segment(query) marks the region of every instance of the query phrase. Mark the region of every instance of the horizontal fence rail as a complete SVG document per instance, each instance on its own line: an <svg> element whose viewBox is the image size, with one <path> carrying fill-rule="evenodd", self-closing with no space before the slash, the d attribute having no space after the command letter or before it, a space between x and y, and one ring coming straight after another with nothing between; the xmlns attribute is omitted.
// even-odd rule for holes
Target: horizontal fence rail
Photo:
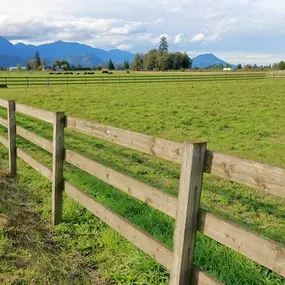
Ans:
<svg viewBox="0 0 285 285"><path fill-rule="evenodd" d="M280 80L285 80L285 72L279 72L277 73L270 73L266 75L268 76L265 76L269 79Z"/></svg>
<svg viewBox="0 0 285 285"><path fill-rule="evenodd" d="M176 253L154 238L129 222L125 219L101 204L92 197L65 180L61 189L69 196L91 212L100 219L142 250L147 253L171 272L171 277L175 272L177 277L171 279L171 285L184 285L188 284L215 285L222 284L217 280L193 265L189 265L185 268L184 259L189 253L186 247L181 249L181 271L178 276L173 261ZM265 238L251 231L206 211L200 207L199 202L198 206L196 230L264 266L285 278L285 247L274 241ZM178 204L185 208L185 203L175 197L135 179L103 165L71 150L64 150L64 158L66 162L84 171L89 174L173 218L177 219ZM203 171L228 180L240 183L284 198L285 180L285 170L283 169L211 151L206 149ZM71 117L65 117L65 124L66 128L89 135L176 163L181 164L184 151L183 144L162 139L130 131L103 125ZM50 153L54 153L54 143L17 125L15 132L20 136ZM54 168L50 169L33 158L18 147L16 155L46 178L54 183ZM26 115L35 117L55 125L56 113L49 112L19 104L19 111L17 103L16 111ZM193 163L187 160L183 170L195 189L195 183L203 183L197 178L197 182L191 181L192 177L187 176L187 168ZM9 147L10 141L0 136L0 141L4 146ZM1 117L0 124L8 128L8 121ZM0 105L9 109L8 101L0 100ZM188 142L187 146L197 146L202 144ZM197 169L192 168L193 174ZM180 247L187 246L179 243ZM192 236L194 242L196 236Z"/></svg>
<svg viewBox="0 0 285 285"><path fill-rule="evenodd" d="M232 181L285 198L285 169L271 166L227 155L220 153L207 150L206 155L206 159L204 171L218 177ZM67 116L66 127L69 129L117 144L126 147L170 161L181 164L183 144L151 136L92 122Z"/></svg>
<svg viewBox="0 0 285 285"><path fill-rule="evenodd" d="M0 83L9 86L48 86L67 85L65 86L74 85L80 85L121 84L152 83L163 83L186 82L193 82L235 80L258 80L267 78L265 73L220 73L218 74L193 74L189 75L185 74L175 75L141 75L131 76L133 75L119 76L114 75L100 76L71 75L67 76L61 75L58 76L54 75L47 77L41 76L43 77L0 77Z"/></svg>

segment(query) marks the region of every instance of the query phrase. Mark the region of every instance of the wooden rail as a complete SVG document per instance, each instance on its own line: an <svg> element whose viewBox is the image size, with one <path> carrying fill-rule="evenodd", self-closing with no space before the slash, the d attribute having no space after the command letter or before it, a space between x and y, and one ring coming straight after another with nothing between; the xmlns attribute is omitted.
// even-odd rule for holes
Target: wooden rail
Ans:
<svg viewBox="0 0 285 285"><path fill-rule="evenodd" d="M227 155L220 153L207 150L204 171L218 177L242 184L265 192L285 198L285 169L271 166ZM98 138L126 147L170 161L181 164L183 150L183 144L151 136L109 126L71 117L67 117L66 126L69 129Z"/></svg>
<svg viewBox="0 0 285 285"><path fill-rule="evenodd" d="M127 176L121 173L110 168L104 166L83 156L69 150L66 150L66 161L71 164L77 167L90 174L95 176L99 179L139 200L168 215L173 218L176 218L177 202L176 198L168 194L164 193L153 187L145 184L133 178Z"/></svg>
<svg viewBox="0 0 285 285"><path fill-rule="evenodd" d="M17 104L17 108L16 111L25 115L31 116L40 120L53 124L55 120L55 113L43 110L29 106L21 104Z"/></svg>
<svg viewBox="0 0 285 285"><path fill-rule="evenodd" d="M66 127L69 129L98 138L118 144L122 146L126 147L143 152L147 154L154 155L172 162L181 163L182 144L170 141L139 133L121 129L100 124L81 119L74 118L68 116L66 122Z"/></svg>
<svg viewBox="0 0 285 285"><path fill-rule="evenodd" d="M52 223L56 224L61 221L62 195L63 190L72 198L153 258L171 271L170 285L217 285L221 283L195 266L193 260L196 232L197 230L224 245L238 252L284 277L285 277L285 247L276 242L264 238L255 233L206 211L200 207L200 194L203 172L207 172L222 178L246 185L285 198L285 169L270 166L207 150L205 144L188 142L183 144L125 130L70 117L65 118L62 113L53 113L21 105L19 110L17 103L16 111L40 119L43 115L43 120L53 124L54 129L53 142L39 136L19 126L10 131L10 137L18 135L47 151L53 154L53 169L51 170L33 158L21 149L17 148L17 156L53 183L53 216ZM179 198L174 197L155 188L72 151L63 149L63 127L66 123L67 128L155 156L177 163L182 164L180 183ZM171 217L176 219L173 251L114 212L101 204L88 194L78 189L70 183L63 180L62 167L64 160L91 175ZM0 143L7 147L11 145L11 138L8 140L0 136ZM0 105L10 109L12 104L0 99ZM0 118L0 124L8 128L8 121ZM8 157L15 156L12 151Z"/></svg>

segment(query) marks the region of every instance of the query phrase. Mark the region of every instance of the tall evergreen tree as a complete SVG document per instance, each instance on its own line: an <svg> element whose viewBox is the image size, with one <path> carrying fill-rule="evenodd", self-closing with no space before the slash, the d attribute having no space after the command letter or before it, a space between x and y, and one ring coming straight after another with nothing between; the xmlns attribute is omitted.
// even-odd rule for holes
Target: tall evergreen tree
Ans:
<svg viewBox="0 0 285 285"><path fill-rule="evenodd" d="M111 70L115 70L115 67L111 59L109 59L108 65L108 69Z"/></svg>
<svg viewBox="0 0 285 285"><path fill-rule="evenodd" d="M160 40L159 49L157 49L161 52L168 52L168 44L167 39L164 35Z"/></svg>
<svg viewBox="0 0 285 285"><path fill-rule="evenodd" d="M41 64L41 60L40 55L38 51L36 51L34 59L34 66L37 71L38 68Z"/></svg>

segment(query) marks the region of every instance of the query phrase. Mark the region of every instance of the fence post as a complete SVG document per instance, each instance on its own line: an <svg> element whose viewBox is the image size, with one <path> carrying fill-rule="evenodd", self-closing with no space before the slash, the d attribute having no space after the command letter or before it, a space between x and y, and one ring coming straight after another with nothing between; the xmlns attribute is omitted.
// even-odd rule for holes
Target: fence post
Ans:
<svg viewBox="0 0 285 285"><path fill-rule="evenodd" d="M52 225L56 225L60 223L62 219L62 200L64 184L63 172L64 154L64 136L65 118L65 114L62 112L56 112L55 115L55 119L53 127L53 159L52 194Z"/></svg>
<svg viewBox="0 0 285 285"><path fill-rule="evenodd" d="M27 76L27 87L29 87L29 80Z"/></svg>
<svg viewBox="0 0 285 285"><path fill-rule="evenodd" d="M8 130L9 150L9 170L11 174L15 177L17 173L17 165L16 160L17 156L16 145L16 132L15 113L15 101L9 101L8 104Z"/></svg>
<svg viewBox="0 0 285 285"><path fill-rule="evenodd" d="M206 149L206 143L198 143L184 142L184 149L182 161L180 181L178 202L178 206L174 236L174 241L173 262L170 280L170 285L195 285L193 265L196 237L197 222L200 205L200 201L203 177L203 173Z"/></svg>

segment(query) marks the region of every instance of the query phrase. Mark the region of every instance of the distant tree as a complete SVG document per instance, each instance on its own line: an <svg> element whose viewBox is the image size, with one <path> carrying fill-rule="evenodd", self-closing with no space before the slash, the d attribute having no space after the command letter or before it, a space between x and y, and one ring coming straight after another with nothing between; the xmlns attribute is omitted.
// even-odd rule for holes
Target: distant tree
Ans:
<svg viewBox="0 0 285 285"><path fill-rule="evenodd" d="M130 67L129 61L125 60L124 61L123 68L126 70L128 70Z"/></svg>
<svg viewBox="0 0 285 285"><path fill-rule="evenodd" d="M283 61L282 61L278 63L278 69L283 70L285 70L285 62Z"/></svg>
<svg viewBox="0 0 285 285"><path fill-rule="evenodd" d="M159 47L159 52L168 52L168 44L167 39L164 35L162 38L161 36Z"/></svg>
<svg viewBox="0 0 285 285"><path fill-rule="evenodd" d="M41 64L41 60L40 55L38 51L36 51L34 59L34 69L38 69L38 68Z"/></svg>
<svg viewBox="0 0 285 285"><path fill-rule="evenodd" d="M21 65L19 64L17 64L17 71L21 71L22 69Z"/></svg>
<svg viewBox="0 0 285 285"><path fill-rule="evenodd" d="M254 64L252 67L253 69L257 69L258 68L257 64Z"/></svg>
<svg viewBox="0 0 285 285"><path fill-rule="evenodd" d="M242 69L242 65L240 64L238 64L237 67L237 69Z"/></svg>
<svg viewBox="0 0 285 285"><path fill-rule="evenodd" d="M32 65L30 61L27 61L26 66L26 70L28 71L32 70Z"/></svg>
<svg viewBox="0 0 285 285"><path fill-rule="evenodd" d="M182 63L182 68L184 69L188 69L192 67L192 60L186 52L183 54Z"/></svg>
<svg viewBox="0 0 285 285"><path fill-rule="evenodd" d="M156 65L158 52L157 49L152 49L147 53L145 54L143 64L143 69L146 70L152 71L157 67Z"/></svg>
<svg viewBox="0 0 285 285"><path fill-rule="evenodd" d="M59 68L67 71L68 70L69 70L71 66L70 65L66 60L58 60L54 62L53 65L53 69L56 70L54 69Z"/></svg>
<svg viewBox="0 0 285 285"><path fill-rule="evenodd" d="M69 68L68 64L64 63L66 64L61 65L61 67L64 71L68 71L69 69Z"/></svg>
<svg viewBox="0 0 285 285"><path fill-rule="evenodd" d="M42 64L36 69L39 70L44 70L45 69L45 65L42 65Z"/></svg>
<svg viewBox="0 0 285 285"><path fill-rule="evenodd" d="M159 52L156 59L156 65L159 70L164 71L168 69L169 65L168 62L169 64L169 57L168 53L164 52Z"/></svg>
<svg viewBox="0 0 285 285"><path fill-rule="evenodd" d="M143 70L143 65L144 59L142 54L136 54L133 61L132 65L132 69L135 70L139 71L142 70Z"/></svg>
<svg viewBox="0 0 285 285"><path fill-rule="evenodd" d="M227 63L225 67L228 68L232 68L232 65L228 63Z"/></svg>
<svg viewBox="0 0 285 285"><path fill-rule="evenodd" d="M109 59L108 65L108 69L111 70L115 70L115 67L111 59Z"/></svg>

